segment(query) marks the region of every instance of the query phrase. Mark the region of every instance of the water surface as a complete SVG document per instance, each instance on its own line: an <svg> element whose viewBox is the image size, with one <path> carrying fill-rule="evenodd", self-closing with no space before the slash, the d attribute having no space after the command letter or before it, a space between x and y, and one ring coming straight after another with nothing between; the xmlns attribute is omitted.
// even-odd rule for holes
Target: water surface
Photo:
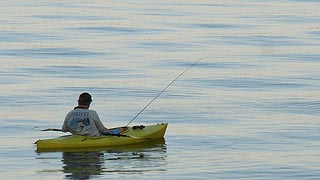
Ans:
<svg viewBox="0 0 320 180"><path fill-rule="evenodd" d="M1 135L0 139L1 175L2 179L137 179L279 179L283 180L302 179L314 180L320 178L320 125L319 120L320 109L319 52L320 40L319 11L320 3L314 0L253 1L243 0L211 1L207 0L167 1L141 1L137 0L125 1L71 0L52 1L29 0L23 1L10 0L0 3L0 87L0 105ZM180 73L201 57L201 62L189 70L136 119L131 125L167 122L169 126L163 143L157 143L152 146L114 150L102 149L92 152L65 152L37 153L33 144L37 139L56 137L63 134L57 132L42 132L38 129L60 128L66 113L75 106L78 95L84 91L92 93L94 102L91 108L97 111L107 127L124 126L154 97Z"/></svg>

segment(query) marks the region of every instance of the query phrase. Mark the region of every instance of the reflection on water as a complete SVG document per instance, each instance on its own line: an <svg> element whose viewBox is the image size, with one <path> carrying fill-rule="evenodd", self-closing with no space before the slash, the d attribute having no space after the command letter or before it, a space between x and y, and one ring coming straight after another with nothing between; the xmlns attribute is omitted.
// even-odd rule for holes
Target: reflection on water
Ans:
<svg viewBox="0 0 320 180"><path fill-rule="evenodd" d="M102 152L64 152L62 158L62 160L64 164L63 168L63 172L66 174L66 178L71 179L89 179L91 176L96 175L100 175L102 170L102 168L104 161L104 153Z"/></svg>
<svg viewBox="0 0 320 180"><path fill-rule="evenodd" d="M62 152L62 171L66 179L94 179L98 176L111 176L114 174L142 174L148 172L166 172L166 145L164 139L157 140L146 143L108 148L80 149L69 150L65 152ZM45 161L53 158L51 157L52 153L38 153L38 156L45 156L47 157L37 158L38 160ZM43 173L50 173L60 171L56 170L48 169L39 171ZM53 154L56 154L60 152L54 152Z"/></svg>

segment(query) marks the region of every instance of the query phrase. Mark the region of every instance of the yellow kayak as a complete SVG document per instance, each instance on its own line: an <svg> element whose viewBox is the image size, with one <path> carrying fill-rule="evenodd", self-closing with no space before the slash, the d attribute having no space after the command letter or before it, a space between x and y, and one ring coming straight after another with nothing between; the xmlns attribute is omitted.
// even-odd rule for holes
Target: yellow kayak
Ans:
<svg viewBox="0 0 320 180"><path fill-rule="evenodd" d="M68 135L50 139L45 139L36 141L35 143L37 146L37 151L48 151L65 150L75 148L81 148L104 147L109 147L127 145L139 143L148 142L154 140L163 138L168 124L166 122L161 124L145 126L137 126L129 127L119 135L111 135L91 137L91 136Z"/></svg>

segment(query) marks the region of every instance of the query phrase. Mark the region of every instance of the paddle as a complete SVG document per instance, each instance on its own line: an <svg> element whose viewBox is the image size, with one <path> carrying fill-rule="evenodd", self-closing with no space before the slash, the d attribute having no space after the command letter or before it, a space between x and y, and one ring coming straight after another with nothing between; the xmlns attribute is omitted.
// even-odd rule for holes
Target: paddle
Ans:
<svg viewBox="0 0 320 180"><path fill-rule="evenodd" d="M135 139L140 139L151 140L151 138L138 137L130 135L116 134L112 134L104 133L103 136L110 136L125 137L129 137ZM40 131L58 131L62 132L62 129L50 128L46 128L48 129L43 129Z"/></svg>
<svg viewBox="0 0 320 180"><path fill-rule="evenodd" d="M48 129L44 129L40 131L61 131L62 133L62 130L61 129L49 128Z"/></svg>

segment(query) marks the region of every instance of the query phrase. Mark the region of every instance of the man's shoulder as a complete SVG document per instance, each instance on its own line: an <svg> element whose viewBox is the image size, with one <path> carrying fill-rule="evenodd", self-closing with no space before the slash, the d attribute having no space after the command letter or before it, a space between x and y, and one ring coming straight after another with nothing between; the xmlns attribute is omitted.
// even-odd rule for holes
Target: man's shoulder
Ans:
<svg viewBox="0 0 320 180"><path fill-rule="evenodd" d="M94 110L88 109L87 110L92 113L96 113L96 114L98 113Z"/></svg>
<svg viewBox="0 0 320 180"><path fill-rule="evenodd" d="M67 114L70 114L78 112L83 112L91 114L96 114L98 113L94 110L88 109L77 108L75 109L74 109L68 112L70 113Z"/></svg>

